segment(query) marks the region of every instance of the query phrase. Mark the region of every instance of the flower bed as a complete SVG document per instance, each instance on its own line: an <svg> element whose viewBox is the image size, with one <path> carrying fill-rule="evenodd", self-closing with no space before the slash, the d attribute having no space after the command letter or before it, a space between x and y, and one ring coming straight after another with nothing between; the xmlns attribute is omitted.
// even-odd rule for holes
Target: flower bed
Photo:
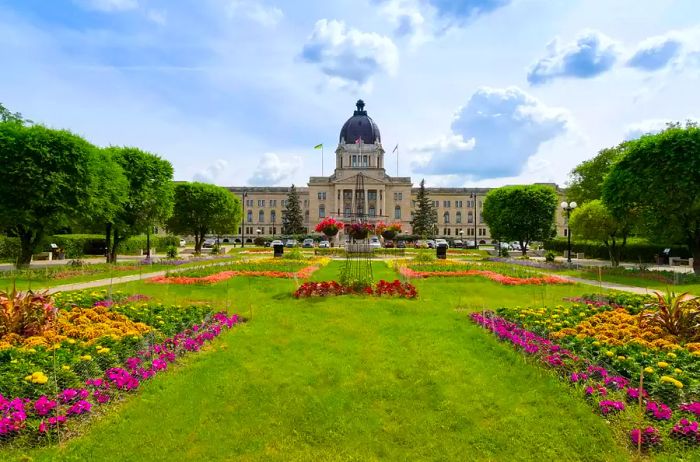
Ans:
<svg viewBox="0 0 700 462"><path fill-rule="evenodd" d="M490 311L473 313L470 317L473 322L490 331L501 340L511 344L515 348L544 366L553 370L564 380L581 391L581 395L590 401L596 410L615 426L623 427L633 422L644 423L640 427L628 429L629 441L632 446L647 450L661 447L664 436L681 442L681 448L700 444L697 419L700 413L700 403L689 394L684 396L686 402L662 403L651 399L652 394L645 388L640 388L626 377L619 375L562 345L557 344ZM643 417L639 418L633 409L641 405Z"/></svg>
<svg viewBox="0 0 700 462"><path fill-rule="evenodd" d="M375 296L387 296L412 299L417 297L417 292L415 286L407 282L402 282L398 280L391 282L381 280L373 286L368 286L360 289L350 286L341 284L335 281L313 282L307 282L301 285L294 293L295 298L319 297L345 295L350 294L361 294Z"/></svg>
<svg viewBox="0 0 700 462"><path fill-rule="evenodd" d="M25 378L42 389L40 396L6 397L0 394L0 436L14 438L24 436L29 440L46 440L59 431L59 427L66 427L72 420L81 420L93 413L95 409L119 399L124 393L136 390L144 382L164 371L181 356L187 353L199 351L204 344L216 338L224 328L229 329L240 321L237 315L230 316L220 312L215 314L200 324L195 324L171 337L165 338L162 342L140 349L132 356L127 357L121 365L107 368L102 374L96 374L79 385L71 387L62 387L58 393L51 394L46 384L48 380L44 372L38 371Z"/></svg>
<svg viewBox="0 0 700 462"><path fill-rule="evenodd" d="M158 276L146 280L146 282L160 284L178 284L182 285L199 284L213 284L221 282L237 276L252 277L289 278L306 279L320 268L317 266L309 266L295 272L273 271L223 271L208 276L200 277L176 276Z"/></svg>
<svg viewBox="0 0 700 462"><path fill-rule="evenodd" d="M425 264L399 264L397 269L402 276L410 278L447 277L459 277L478 276L486 278L504 285L531 285L554 284L571 284L571 281L557 276L547 275L542 275L532 276L531 273L516 272L506 267L491 265L471 265L463 263L457 263L451 262L441 263L433 262ZM502 274L509 271L512 274Z"/></svg>

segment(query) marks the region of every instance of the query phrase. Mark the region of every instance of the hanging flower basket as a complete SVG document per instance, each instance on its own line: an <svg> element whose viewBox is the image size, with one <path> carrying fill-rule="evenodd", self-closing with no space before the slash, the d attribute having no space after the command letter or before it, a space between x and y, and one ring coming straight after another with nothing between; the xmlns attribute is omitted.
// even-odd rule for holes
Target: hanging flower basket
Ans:
<svg viewBox="0 0 700 462"><path fill-rule="evenodd" d="M337 220L331 217L324 218L316 227L314 231L322 233L328 237L332 237L338 234L339 230L343 229L344 223Z"/></svg>
<svg viewBox="0 0 700 462"><path fill-rule="evenodd" d="M345 227L346 232L349 236L355 240L359 240L366 239L370 232L374 232L374 226L369 223L354 223Z"/></svg>
<svg viewBox="0 0 700 462"><path fill-rule="evenodd" d="M377 232L385 239L389 240L393 240L397 235L397 234L401 232L401 223L399 222L394 223L390 224L386 224L382 222L379 222L376 227Z"/></svg>

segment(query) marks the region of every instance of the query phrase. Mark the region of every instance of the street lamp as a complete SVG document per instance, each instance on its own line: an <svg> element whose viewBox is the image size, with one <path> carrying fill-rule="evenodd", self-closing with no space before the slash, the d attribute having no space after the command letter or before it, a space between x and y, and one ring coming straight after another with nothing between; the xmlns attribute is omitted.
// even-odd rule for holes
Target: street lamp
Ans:
<svg viewBox="0 0 700 462"><path fill-rule="evenodd" d="M567 263L572 263L571 256L571 236L570 223L569 225L570 219L570 215L571 211L577 207L577 203L574 201L568 203L564 200L560 205L562 209L566 211L567 215L567 228L568 248Z"/></svg>
<svg viewBox="0 0 700 462"><path fill-rule="evenodd" d="M247 193L248 192L244 191L242 196L243 198L242 216L241 237L241 247L243 248L245 244L245 225L246 209L247 205L246 204Z"/></svg>
<svg viewBox="0 0 700 462"><path fill-rule="evenodd" d="M474 191L470 193L470 199L473 201L474 215L473 219L474 223L474 248L478 250L477 231L477 198L476 191L475 193Z"/></svg>
<svg viewBox="0 0 700 462"><path fill-rule="evenodd" d="M459 231L460 239L462 242L462 248L465 248L466 246L465 241L464 243L463 237L464 231L462 230Z"/></svg>
<svg viewBox="0 0 700 462"><path fill-rule="evenodd" d="M259 238L261 233L262 232L261 229L257 228L259 229L256 229L257 237ZM258 238L258 243L259 241L259 240Z"/></svg>

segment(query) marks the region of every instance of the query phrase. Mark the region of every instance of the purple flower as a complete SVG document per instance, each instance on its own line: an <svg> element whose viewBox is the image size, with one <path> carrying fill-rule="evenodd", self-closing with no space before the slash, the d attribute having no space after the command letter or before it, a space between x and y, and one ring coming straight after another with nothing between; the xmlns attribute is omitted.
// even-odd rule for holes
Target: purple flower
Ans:
<svg viewBox="0 0 700 462"><path fill-rule="evenodd" d="M88 401L84 400L79 400L68 409L67 415L78 415L82 414L87 413L91 410L91 405Z"/></svg>
<svg viewBox="0 0 700 462"><path fill-rule="evenodd" d="M690 421L687 419L683 418L675 425L671 431L671 436L675 438L687 439L695 443L700 443L700 432L699 425L697 421Z"/></svg>
<svg viewBox="0 0 700 462"><path fill-rule="evenodd" d="M630 431L630 438L632 443L635 447L639 446L641 437L641 446L645 448L658 445L661 443L661 438L658 430L653 427L648 427L643 430L639 429L634 429Z"/></svg>
<svg viewBox="0 0 700 462"><path fill-rule="evenodd" d="M629 384L629 380L623 377L619 376L609 376L604 378L604 382L605 386L614 390L621 390L625 388Z"/></svg>
<svg viewBox="0 0 700 462"><path fill-rule="evenodd" d="M654 418L658 420L670 420L672 413L670 407L664 404L651 401L646 405L646 413L650 415Z"/></svg>
<svg viewBox="0 0 700 462"><path fill-rule="evenodd" d="M599 402L599 406L600 410L603 415L607 415L613 413L617 413L623 411L625 408L625 404L620 401L616 401L604 400Z"/></svg>
<svg viewBox="0 0 700 462"><path fill-rule="evenodd" d="M700 402L692 402L690 403L684 404L680 406L680 410L689 412L694 414L699 417L700 417Z"/></svg>
<svg viewBox="0 0 700 462"><path fill-rule="evenodd" d="M42 396L34 403L34 408L36 412L39 416L45 416L50 412L57 406L57 402L53 400L49 400L46 396Z"/></svg>

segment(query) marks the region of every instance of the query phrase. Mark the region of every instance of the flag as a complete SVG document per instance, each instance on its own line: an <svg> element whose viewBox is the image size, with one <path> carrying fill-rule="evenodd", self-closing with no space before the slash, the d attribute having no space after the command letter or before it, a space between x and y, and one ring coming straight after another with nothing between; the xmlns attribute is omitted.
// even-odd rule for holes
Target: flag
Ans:
<svg viewBox="0 0 700 462"><path fill-rule="evenodd" d="M323 147L323 143L319 144L315 146L314 145L314 149L322 149Z"/></svg>
<svg viewBox="0 0 700 462"><path fill-rule="evenodd" d="M398 149L398 143L393 150L392 153L396 152Z"/></svg>
<svg viewBox="0 0 700 462"><path fill-rule="evenodd" d="M359 137L355 140L355 144L360 144L362 140L361 137Z"/></svg>

